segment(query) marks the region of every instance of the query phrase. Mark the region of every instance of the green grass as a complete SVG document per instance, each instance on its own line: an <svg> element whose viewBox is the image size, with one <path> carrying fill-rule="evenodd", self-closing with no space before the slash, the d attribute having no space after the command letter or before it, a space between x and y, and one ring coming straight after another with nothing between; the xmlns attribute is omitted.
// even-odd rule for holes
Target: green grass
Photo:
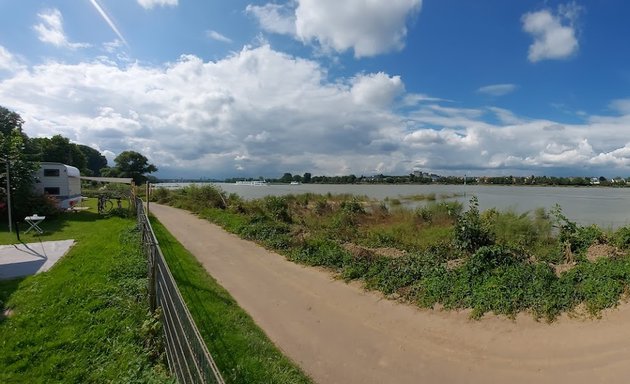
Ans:
<svg viewBox="0 0 630 384"><path fill-rule="evenodd" d="M220 286L205 270L200 264L156 219L152 218L151 222L161 248L188 307L225 380L230 383L311 383L310 379L298 367L282 354L253 321L248 314L241 309L227 291ZM227 216L223 216L224 224L230 222Z"/></svg>
<svg viewBox="0 0 630 384"><path fill-rule="evenodd" d="M0 306L10 308L14 314L0 321L0 383L42 382L53 383L125 382L146 383L171 382L162 363L159 332L155 330L155 320L149 315L146 294L146 260L139 247L139 239L133 219L100 216L92 212L66 213L57 218L45 221L42 227L46 232L41 236L23 235L22 240L26 242L75 238L76 243L64 257L48 272L20 279L0 282ZM15 237L3 227L0 237L0 244L15 243Z"/></svg>

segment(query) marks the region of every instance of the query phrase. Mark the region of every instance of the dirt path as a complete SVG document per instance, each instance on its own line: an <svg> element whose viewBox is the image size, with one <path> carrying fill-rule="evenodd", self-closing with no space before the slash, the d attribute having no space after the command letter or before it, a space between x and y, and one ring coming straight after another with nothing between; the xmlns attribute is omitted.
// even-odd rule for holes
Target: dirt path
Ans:
<svg viewBox="0 0 630 384"><path fill-rule="evenodd" d="M169 230L233 296L275 343L319 383L536 383L624 383L630 381L630 305L622 305L619 309L606 313L603 319L594 321L563 318L553 324L538 323L526 315L512 321L491 316L481 321L468 320L467 314L421 310L384 299L378 294L363 291L358 284L348 284L335 280L330 273L288 262L283 257L228 233L216 226L181 210L151 204L151 210Z"/></svg>

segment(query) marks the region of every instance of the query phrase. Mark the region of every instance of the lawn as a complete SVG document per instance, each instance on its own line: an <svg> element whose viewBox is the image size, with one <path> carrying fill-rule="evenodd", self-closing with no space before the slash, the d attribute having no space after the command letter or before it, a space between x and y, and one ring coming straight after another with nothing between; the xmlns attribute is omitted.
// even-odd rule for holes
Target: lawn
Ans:
<svg viewBox="0 0 630 384"><path fill-rule="evenodd" d="M152 218L151 222L161 248L189 309L225 380L229 383L284 383L288 384L301 383L310 383L311 381L297 366L281 353L254 322L248 314L242 310L231 296L205 270L200 264L156 219Z"/></svg>
<svg viewBox="0 0 630 384"><path fill-rule="evenodd" d="M152 383L171 382L161 356L161 331L149 313L147 299L146 260L139 247L139 238L134 219L111 216L107 217L95 214L94 201L90 201L91 211L64 214L58 218L48 219L41 225L45 231L44 235L22 234L22 242L32 242L67 239L75 239L76 243L65 256L48 272L26 278L0 282L0 310L10 309L11 315L0 318L0 383L33 382L131 382ZM15 234L8 234L6 223L1 223L0 244L16 243Z"/></svg>

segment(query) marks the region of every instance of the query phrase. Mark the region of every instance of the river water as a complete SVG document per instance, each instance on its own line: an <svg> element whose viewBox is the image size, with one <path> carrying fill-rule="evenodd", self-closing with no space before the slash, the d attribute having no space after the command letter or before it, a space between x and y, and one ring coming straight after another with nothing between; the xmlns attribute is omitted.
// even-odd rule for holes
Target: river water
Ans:
<svg viewBox="0 0 630 384"><path fill-rule="evenodd" d="M279 185L254 186L223 183L214 183L228 193L236 193L247 200L272 195L300 194L309 192L319 194L346 194L363 195L380 200L398 198L404 204L411 206L427 202L409 202L403 199L407 196L436 193L436 195L457 196L448 200L457 200L465 204L474 196L478 197L480 210L495 208L501 210L511 209L521 214L541 207L549 210L556 204L560 205L565 215L570 219L584 225L596 224L604 228L615 228L630 224L630 188L582 187L560 187L451 185L379 185L349 184L345 185L323 184ZM179 188L189 183L165 183L154 185L158 187Z"/></svg>

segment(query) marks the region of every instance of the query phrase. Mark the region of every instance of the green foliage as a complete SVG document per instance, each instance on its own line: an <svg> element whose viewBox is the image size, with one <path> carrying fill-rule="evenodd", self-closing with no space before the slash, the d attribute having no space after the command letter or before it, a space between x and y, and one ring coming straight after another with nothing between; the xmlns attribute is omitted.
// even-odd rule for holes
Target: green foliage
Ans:
<svg viewBox="0 0 630 384"><path fill-rule="evenodd" d="M151 193L151 200L152 202L156 202L160 204L170 204L172 195L168 189L164 188L155 188Z"/></svg>
<svg viewBox="0 0 630 384"><path fill-rule="evenodd" d="M259 241L272 248L279 249L287 249L291 243L291 238L289 234L290 228L286 223L270 220L264 216L257 216L241 227L238 234L247 239Z"/></svg>
<svg viewBox="0 0 630 384"><path fill-rule="evenodd" d="M613 244L618 247L625 250L630 249L630 226L625 226L618 229L615 232L612 237L613 239Z"/></svg>
<svg viewBox="0 0 630 384"><path fill-rule="evenodd" d="M10 180L12 202L14 217L18 217L26 215L30 210L28 202L32 195L33 174L38 167L38 164L30 160L27 146L29 139L22 130L23 121L20 115L3 107L0 107L0 166L2 169L0 172L0 201L4 202L8 201L6 187L6 171L8 163L10 170Z"/></svg>
<svg viewBox="0 0 630 384"><path fill-rule="evenodd" d="M596 242L605 242L605 237L603 231L595 225L588 226L586 227L577 225L576 223L569 220L562 212L561 208L556 204L552 212L559 227L559 241L563 244L568 243L572 252L577 253L583 253L591 245Z"/></svg>
<svg viewBox="0 0 630 384"><path fill-rule="evenodd" d="M396 292L401 288L406 287L419 280L433 268L439 268L441 264L439 258L436 258L434 254L430 253L422 253L424 254L407 255L397 258L383 258L382 267L372 276L367 279L367 287L379 290L386 294L390 294Z"/></svg>
<svg viewBox="0 0 630 384"><path fill-rule="evenodd" d="M478 249L466 262L466 268L468 268L473 275L481 275L500 267L510 266L515 264L522 263L525 259L522 255L507 247L499 245L495 245L491 246L485 246Z"/></svg>
<svg viewBox="0 0 630 384"><path fill-rule="evenodd" d="M268 196L263 199L263 204L266 211L271 218L285 223L291 223L291 217L289 213L289 208L286 197Z"/></svg>
<svg viewBox="0 0 630 384"><path fill-rule="evenodd" d="M301 246L290 253L288 257L292 260L308 265L317 266L324 266L335 269L339 269L344 265L344 261L348 256L347 252L340 247L337 243L329 239L317 237L317 238L307 239Z"/></svg>
<svg viewBox="0 0 630 384"><path fill-rule="evenodd" d="M427 204L415 210L415 212L418 218L427 223L449 223L455 221L460 216L464 206L459 202L453 201L451 202L444 202Z"/></svg>
<svg viewBox="0 0 630 384"><path fill-rule="evenodd" d="M100 172L101 169L107 167L107 159L97 150L85 145L77 144L78 148L83 154L86 160L85 170L83 170L86 174L97 177L101 175Z"/></svg>
<svg viewBox="0 0 630 384"><path fill-rule="evenodd" d="M455 228L455 244L461 249L472 253L481 247L494 244L494 237L487 223L481 219L478 207L478 200L475 195L470 201L468 210L459 216Z"/></svg>
<svg viewBox="0 0 630 384"><path fill-rule="evenodd" d="M364 210L363 206L360 201L356 198L351 198L353 199L342 201L340 205L341 210L347 213L356 214L361 214L365 213L365 208Z"/></svg>
<svg viewBox="0 0 630 384"><path fill-rule="evenodd" d="M533 219L528 212L522 214L518 214L511 210L500 212L495 209L491 209L482 214L482 221L488 224L495 237L495 241L501 244L521 246L530 246L538 242L545 241L551 238L552 224L544 210L536 210Z"/></svg>
<svg viewBox="0 0 630 384"><path fill-rule="evenodd" d="M565 250L561 238L577 250L584 250L595 241L606 242L607 238L598 227L581 227L555 212L556 222L562 223L556 236L549 215L542 209L526 214L490 210L480 214L477 200L473 198L467 211L462 213L462 204L455 202L430 203L412 212L401 209L381 211L373 203L369 209L364 209L364 200L347 196L327 196L299 195L245 201L230 197L228 209L210 208L202 210L201 215L244 237L278 250L295 262L330 268L347 280L361 279L367 288L399 296L426 308L439 304L448 309L472 308L472 316L478 318L490 312L511 317L522 311L529 311L537 319L542 318L549 321L583 303L592 315L617 304L622 294L630 288L630 255L591 263L581 257L576 267L557 276L552 264L563 263ZM630 229L619 229L610 239L622 249L630 245ZM385 256L378 253L380 246L410 253ZM191 198L184 193L175 192L171 196L174 205ZM347 248L344 242L374 249Z"/></svg>
<svg viewBox="0 0 630 384"><path fill-rule="evenodd" d="M85 155L78 145L70 142L69 139L59 135L55 135L50 138L35 138L31 140L35 146L39 151L39 161L46 162L57 162L72 166L73 166L84 172L87 168L87 160Z"/></svg>
<svg viewBox="0 0 630 384"><path fill-rule="evenodd" d="M53 197L48 195L33 195L28 197L26 201L26 205L27 209L22 211L19 210L13 211L20 217L33 214L33 213L50 218L60 215L63 212L59 209L57 200Z"/></svg>
<svg viewBox="0 0 630 384"><path fill-rule="evenodd" d="M176 207L186 209L198 213L207 208L218 208L222 209L226 208L225 193L218 188L212 185L207 185L199 186L192 184L175 191L171 200ZM169 194L164 192L160 192L158 196L162 195L166 196Z"/></svg>
<svg viewBox="0 0 630 384"><path fill-rule="evenodd" d="M128 178L132 178L135 184L139 185L143 183L147 180L146 174L157 172L158 168L154 165L149 163L147 158L143 155L134 151L124 151L117 156L114 160L115 164L114 168L108 171L110 176Z"/></svg>

